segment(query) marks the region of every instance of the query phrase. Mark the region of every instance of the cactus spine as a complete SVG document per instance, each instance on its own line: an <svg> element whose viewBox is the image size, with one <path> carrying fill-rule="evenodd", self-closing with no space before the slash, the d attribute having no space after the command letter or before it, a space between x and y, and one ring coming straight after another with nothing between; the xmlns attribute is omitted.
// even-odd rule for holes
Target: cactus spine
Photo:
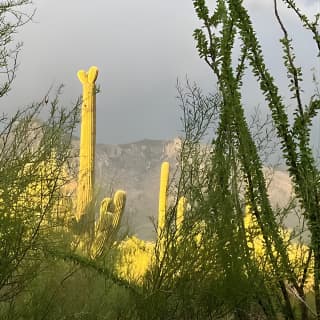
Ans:
<svg viewBox="0 0 320 320"><path fill-rule="evenodd" d="M86 72L83 70L78 71L77 75L83 87L83 91L81 115L81 125L80 148L80 158L78 182L77 200L76 219L79 221L81 217L86 211L93 198L94 188L94 171L95 155L96 133L96 88L95 84L98 74L98 68L93 66ZM94 212L92 209L92 216L90 220L94 221Z"/></svg>

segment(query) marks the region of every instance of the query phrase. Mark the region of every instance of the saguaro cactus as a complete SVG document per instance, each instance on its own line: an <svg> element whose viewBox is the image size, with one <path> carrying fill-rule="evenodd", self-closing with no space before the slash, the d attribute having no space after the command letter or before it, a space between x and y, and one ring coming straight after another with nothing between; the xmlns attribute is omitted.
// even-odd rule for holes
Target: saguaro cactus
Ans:
<svg viewBox="0 0 320 320"><path fill-rule="evenodd" d="M164 255L165 243L165 238L166 210L166 198L168 185L169 175L169 162L163 162L161 168L160 183L159 198L158 221L157 235L158 235L159 258L160 260L162 259Z"/></svg>
<svg viewBox="0 0 320 320"><path fill-rule="evenodd" d="M182 224L183 224L184 216L187 204L187 199L183 196L179 198L179 199L177 207L176 220L176 236L178 241L181 240Z"/></svg>
<svg viewBox="0 0 320 320"><path fill-rule="evenodd" d="M83 86L82 111L81 112L81 125L80 148L80 159L77 194L77 201L76 218L78 222L87 209L93 198L94 188L94 176L96 133L96 89L95 84L98 74L98 68L93 66L86 72L83 70L78 71L77 75ZM92 216L92 221L94 221L94 216Z"/></svg>
<svg viewBox="0 0 320 320"><path fill-rule="evenodd" d="M111 243L119 227L124 210L126 199L125 191L119 190L115 193L114 199L106 198L102 201L100 209L100 215L97 223L95 220L95 209L92 202L94 194L95 155L96 133L96 89L95 84L98 74L98 68L93 66L86 72L82 70L78 71L78 77L83 86L83 94L81 116L80 158L77 197L76 220L85 224L85 228L81 229L79 238L76 244L80 243L80 247L89 254L93 258L100 256L106 246L106 243ZM80 218L85 215L85 219Z"/></svg>
<svg viewBox="0 0 320 320"><path fill-rule="evenodd" d="M165 233L165 228L167 216L166 212L167 210L166 206L167 206L166 200L167 198L167 190L168 186L169 174L170 167L168 162L163 162L161 168L160 183L159 200L158 223L158 230L157 228L158 239L160 242L160 246L164 246L163 240ZM187 203L187 199L183 196L179 198L177 207L176 218L176 234L178 238L181 233L182 224L184 219L184 214L186 209Z"/></svg>
<svg viewBox="0 0 320 320"><path fill-rule="evenodd" d="M166 198L168 185L169 175L169 162L163 162L161 168L160 182L159 199L158 221L158 238L164 231L165 224L166 218Z"/></svg>

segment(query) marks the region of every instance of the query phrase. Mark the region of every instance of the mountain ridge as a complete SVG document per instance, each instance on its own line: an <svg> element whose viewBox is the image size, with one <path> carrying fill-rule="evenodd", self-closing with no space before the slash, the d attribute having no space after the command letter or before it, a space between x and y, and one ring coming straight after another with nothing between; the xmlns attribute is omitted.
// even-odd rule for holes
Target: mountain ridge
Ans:
<svg viewBox="0 0 320 320"><path fill-rule="evenodd" d="M175 138L171 140L162 140L144 139L130 143L118 144L102 144L100 143L96 145L96 184L101 193L100 197L110 196L118 189L126 190L127 196L127 202L122 224L128 227L129 232L145 240L151 240L155 239L156 235L152 220L157 221L158 207L158 197L160 180L160 170L162 161L169 161L171 169L171 177L178 163L177 157L181 143L180 138ZM268 189L271 203L273 207L277 206L282 207L286 205L290 198L292 191L292 183L287 172L283 170L276 170L273 174L273 178ZM79 147L79 140L74 140L74 146L78 151ZM290 219L288 226L292 227L295 223L294 219ZM264 167L264 173L268 175L268 168Z"/></svg>

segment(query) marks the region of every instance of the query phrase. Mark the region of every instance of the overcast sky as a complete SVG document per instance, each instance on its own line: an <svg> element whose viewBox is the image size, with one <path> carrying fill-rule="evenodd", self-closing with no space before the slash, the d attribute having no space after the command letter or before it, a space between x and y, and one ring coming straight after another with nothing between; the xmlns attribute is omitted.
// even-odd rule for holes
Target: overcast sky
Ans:
<svg viewBox="0 0 320 320"><path fill-rule="evenodd" d="M4 112L10 112L28 103L42 99L50 86L65 83L64 102L70 105L81 93L81 86L76 76L78 69L87 69L92 65L96 65L100 72L97 82L101 87L101 92L97 98L97 140L101 143L126 143L146 138L157 139L169 139L181 134L180 112L176 98L175 86L177 78L183 81L187 75L190 80L195 81L206 91L215 92L216 84L214 77L207 66L198 56L192 34L194 29L200 26L195 14L191 0L121 0L113 1L103 0L69 0L65 1L43 0L35 0L34 4L37 10L34 18L34 22L24 26L15 38L24 42L23 50L19 58L20 67L12 91L1 103ZM286 79L285 72L281 64L281 53L278 41L280 34L279 28L272 13L272 0L244 0L248 9L265 52L266 62L281 88L285 90ZM311 35L302 29L298 20L292 13L283 8L281 14L294 40L298 62L302 65L306 81L304 85L306 99L314 90L310 68L315 67L319 77L319 60ZM263 106L263 100L257 89L256 82L252 76L246 76L243 95L247 113L259 104ZM299 7L310 16L319 11L320 0L295 0ZM319 119L313 135L319 139ZM285 98L288 102L289 93L285 92Z"/></svg>

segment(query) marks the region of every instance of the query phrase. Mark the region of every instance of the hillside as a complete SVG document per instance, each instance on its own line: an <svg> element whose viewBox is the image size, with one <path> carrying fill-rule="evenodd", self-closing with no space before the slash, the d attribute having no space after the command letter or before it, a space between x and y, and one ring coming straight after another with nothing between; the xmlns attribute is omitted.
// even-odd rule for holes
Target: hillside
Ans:
<svg viewBox="0 0 320 320"><path fill-rule="evenodd" d="M152 220L157 218L158 199L160 168L162 161L169 161L171 165L171 173L173 172L177 162L177 153L181 141L177 138L171 141L155 140L144 140L126 144L110 145L98 144L96 150L96 182L100 190L100 198L103 196L109 196L117 189L124 189L127 193L127 202L125 214L122 222L124 226L128 226L129 232L137 235L143 239L153 239L155 236L154 228ZM272 181L269 186L269 195L273 206L284 206L289 200L292 189L290 179L286 171L274 171ZM295 225L295 220L293 217L286 223L290 226ZM75 149L79 148L79 141L75 141ZM269 170L265 169L265 173L270 174Z"/></svg>

